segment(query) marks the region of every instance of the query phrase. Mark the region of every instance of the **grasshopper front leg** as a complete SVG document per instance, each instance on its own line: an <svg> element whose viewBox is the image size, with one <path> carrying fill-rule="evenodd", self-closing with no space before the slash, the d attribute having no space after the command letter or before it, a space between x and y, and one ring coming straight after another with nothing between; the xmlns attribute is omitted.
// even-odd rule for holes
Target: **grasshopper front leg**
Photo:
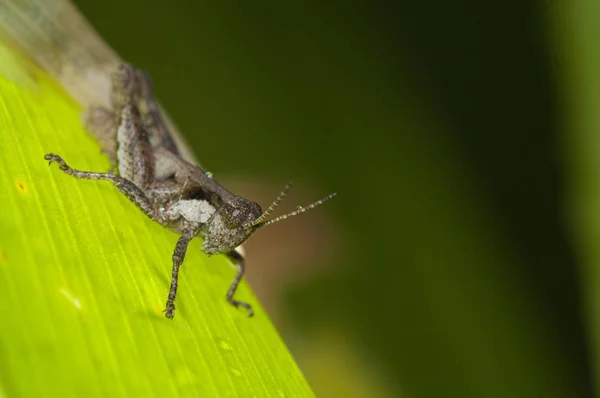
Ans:
<svg viewBox="0 0 600 398"><path fill-rule="evenodd" d="M184 260L189 243L197 233L197 229L187 229L179 239L175 247L172 257L173 265L171 283L165 310L164 310L166 317L170 319L174 317L175 307L174 303L176 298L178 283L179 269Z"/></svg>

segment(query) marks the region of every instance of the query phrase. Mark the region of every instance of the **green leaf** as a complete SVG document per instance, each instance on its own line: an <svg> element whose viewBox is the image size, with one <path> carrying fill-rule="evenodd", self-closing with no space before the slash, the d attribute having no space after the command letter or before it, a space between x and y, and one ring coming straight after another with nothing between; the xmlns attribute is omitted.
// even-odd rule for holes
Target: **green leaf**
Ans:
<svg viewBox="0 0 600 398"><path fill-rule="evenodd" d="M0 228L0 396L15 397L127 397L234 396L252 397L273 396L314 396L280 337L246 284L242 284L236 297L252 303L256 311L254 319L226 303L225 294L236 271L223 255L209 258L200 251L200 240L193 240L182 268L175 319L167 320L162 313L170 281L171 255L178 236L149 219L109 183L77 180L48 165L42 156L50 152L60 154L73 167L84 170L107 171L110 165L97 144L82 128L79 117L81 110L50 78L0 49Z"/></svg>

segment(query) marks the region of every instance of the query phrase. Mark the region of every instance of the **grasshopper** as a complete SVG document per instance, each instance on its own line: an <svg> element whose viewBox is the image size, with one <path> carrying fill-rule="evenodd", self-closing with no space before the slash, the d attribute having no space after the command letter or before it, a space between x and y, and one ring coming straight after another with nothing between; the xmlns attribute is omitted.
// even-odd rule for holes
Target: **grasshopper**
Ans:
<svg viewBox="0 0 600 398"><path fill-rule="evenodd" d="M63 172L80 179L109 181L151 219L180 235L172 256L172 273L169 291L164 312L167 318L174 318L180 268L191 240L198 235L204 238L201 250L208 255L225 254L236 266L236 274L226 294L226 301L236 307L244 307L250 317L254 314L252 305L234 298L236 290L245 273L245 260L238 247L258 229L315 208L336 195L332 193L304 207L299 206L296 210L273 219L268 218L285 197L292 183L288 183L278 196L264 212L257 203L232 193L222 186L200 166L189 163L181 157L167 124L163 119L157 102L154 98L150 78L145 72L128 64L122 64L113 75L111 91L112 109L91 106L87 113L85 124L94 131L104 151L111 159L111 172L82 171L70 167L60 155L49 153L44 157L50 163L56 163Z"/></svg>

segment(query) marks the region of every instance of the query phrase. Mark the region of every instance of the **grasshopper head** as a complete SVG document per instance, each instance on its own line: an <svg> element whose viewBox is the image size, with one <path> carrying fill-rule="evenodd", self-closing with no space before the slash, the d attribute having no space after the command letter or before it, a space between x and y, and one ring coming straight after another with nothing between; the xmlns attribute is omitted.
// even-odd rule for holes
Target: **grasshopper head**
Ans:
<svg viewBox="0 0 600 398"><path fill-rule="evenodd" d="M207 254L214 254L227 253L233 250L247 240L258 227L252 224L262 215L262 210L258 204L243 198L236 198L236 202L226 202L218 209L207 223L203 231L204 239L202 246L202 250Z"/></svg>
<svg viewBox="0 0 600 398"><path fill-rule="evenodd" d="M337 195L333 193L305 207L299 206L296 210L273 219L267 220L269 216L282 201L292 184L288 183L284 189L266 211L262 212L260 206L256 203L243 198L237 198L235 202L225 202L215 213L207 223L203 232L204 238L202 249L206 254L214 254L227 253L233 250L244 242L258 229L264 226L286 219L314 208Z"/></svg>

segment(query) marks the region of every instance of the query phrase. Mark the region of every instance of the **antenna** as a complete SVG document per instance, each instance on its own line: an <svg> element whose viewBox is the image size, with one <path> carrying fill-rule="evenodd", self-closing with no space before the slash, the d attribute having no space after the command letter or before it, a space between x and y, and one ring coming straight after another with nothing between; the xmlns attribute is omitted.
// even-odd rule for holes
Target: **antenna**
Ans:
<svg viewBox="0 0 600 398"><path fill-rule="evenodd" d="M323 198L304 207L298 206L297 210L291 212L280 216L268 221L259 223L255 223L252 225L257 225L260 227L266 226L286 219L291 217L305 212L319 206L330 199L336 196L336 193L331 193ZM266 213L272 208L270 206L269 208ZM277 199L274 203L278 204ZM275 206L274 205L273 210Z"/></svg>
<svg viewBox="0 0 600 398"><path fill-rule="evenodd" d="M253 222L249 226L251 227L256 226L264 222L267 218L283 200L287 194L287 193L293 184L290 180L285 186L278 196L261 216L260 216Z"/></svg>

